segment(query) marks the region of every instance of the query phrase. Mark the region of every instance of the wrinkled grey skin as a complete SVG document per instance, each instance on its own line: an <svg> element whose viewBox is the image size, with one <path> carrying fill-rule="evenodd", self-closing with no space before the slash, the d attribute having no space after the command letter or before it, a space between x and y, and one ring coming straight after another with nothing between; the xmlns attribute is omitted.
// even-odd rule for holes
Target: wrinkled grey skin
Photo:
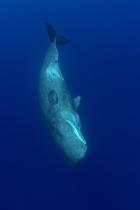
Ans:
<svg viewBox="0 0 140 210"><path fill-rule="evenodd" d="M43 66L40 77L39 89L40 103L47 123L52 135L68 162L74 165L84 158L87 148L86 142L81 132L80 127L80 121L79 116L77 113L77 108L80 101L80 97L76 97L75 99L72 99L67 88L63 77L60 70L58 62L58 52L55 41L51 45L45 58Z"/></svg>

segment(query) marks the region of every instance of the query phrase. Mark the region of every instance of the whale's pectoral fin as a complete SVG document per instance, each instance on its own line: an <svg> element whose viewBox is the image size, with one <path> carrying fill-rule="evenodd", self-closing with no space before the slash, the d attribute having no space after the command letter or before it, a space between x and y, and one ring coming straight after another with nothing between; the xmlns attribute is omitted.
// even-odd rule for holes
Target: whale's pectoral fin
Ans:
<svg viewBox="0 0 140 210"><path fill-rule="evenodd" d="M75 109L77 109L78 108L80 104L81 98L82 97L78 96L73 99Z"/></svg>
<svg viewBox="0 0 140 210"><path fill-rule="evenodd" d="M46 21L46 25L48 32L49 37L51 41L52 42L56 40L56 44L61 45L63 45L69 43L69 40L63 36L57 34L56 30L47 22Z"/></svg>

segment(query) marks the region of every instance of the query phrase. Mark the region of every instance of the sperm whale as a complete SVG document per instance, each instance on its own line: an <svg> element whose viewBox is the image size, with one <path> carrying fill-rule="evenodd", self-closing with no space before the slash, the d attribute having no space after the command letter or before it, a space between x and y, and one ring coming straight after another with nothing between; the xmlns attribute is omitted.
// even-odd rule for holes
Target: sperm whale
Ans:
<svg viewBox="0 0 140 210"><path fill-rule="evenodd" d="M48 23L46 23L46 28L47 26L48 33L50 40L50 46L46 54L40 74L39 87L39 94L41 107L44 115L47 122L47 125L51 133L53 138L63 154L67 161L73 165L77 164L81 160L84 158L87 150L87 144L85 139L81 131L81 124L79 115L77 111L80 103L81 97L79 96L73 99L68 89L64 78L61 72L59 65L59 53L57 47L59 45L64 45L70 42L63 36L57 34L56 30Z"/></svg>

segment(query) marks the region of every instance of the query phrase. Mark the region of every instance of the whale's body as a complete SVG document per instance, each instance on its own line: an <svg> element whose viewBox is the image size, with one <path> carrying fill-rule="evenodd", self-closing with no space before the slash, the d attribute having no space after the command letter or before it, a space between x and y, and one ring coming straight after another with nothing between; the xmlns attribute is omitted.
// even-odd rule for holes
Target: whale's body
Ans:
<svg viewBox="0 0 140 210"><path fill-rule="evenodd" d="M41 72L40 76L39 89L40 103L50 131L55 141L63 153L65 157L72 165L77 163L84 158L87 149L87 145L85 140L81 132L80 121L79 116L77 112L77 108L80 102L80 98L79 96L74 99L73 100L71 96L67 87L59 66L58 59L59 55L57 47L58 40L54 35L54 39L52 38L50 47L46 55ZM48 28L49 33L49 30L51 26L47 24ZM55 30L52 27L51 30ZM64 40L61 39L62 43ZM54 31L50 31L54 33Z"/></svg>

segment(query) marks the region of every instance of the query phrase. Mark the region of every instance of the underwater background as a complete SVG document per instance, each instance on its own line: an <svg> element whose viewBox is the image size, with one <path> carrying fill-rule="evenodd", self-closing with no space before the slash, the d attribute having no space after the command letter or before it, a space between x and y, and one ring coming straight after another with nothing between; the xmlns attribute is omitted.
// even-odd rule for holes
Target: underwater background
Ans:
<svg viewBox="0 0 140 210"><path fill-rule="evenodd" d="M73 0L69 1L59 0L42 0L38 1L28 0L4 0L0 0L0 7L0 210L39 210L51 209L110 210L135 210L140 209L140 128L140 84L139 80L140 76L140 1L136 0L132 1L90 0ZM73 97L80 95L82 99L78 112L81 118L82 129L88 145L88 151L85 159L74 168L68 165L49 134L40 109L38 93L38 83L41 66L47 49L50 43L45 26L45 21L51 23L57 31L67 37L71 42L67 45L58 47L60 54L60 67Z"/></svg>

